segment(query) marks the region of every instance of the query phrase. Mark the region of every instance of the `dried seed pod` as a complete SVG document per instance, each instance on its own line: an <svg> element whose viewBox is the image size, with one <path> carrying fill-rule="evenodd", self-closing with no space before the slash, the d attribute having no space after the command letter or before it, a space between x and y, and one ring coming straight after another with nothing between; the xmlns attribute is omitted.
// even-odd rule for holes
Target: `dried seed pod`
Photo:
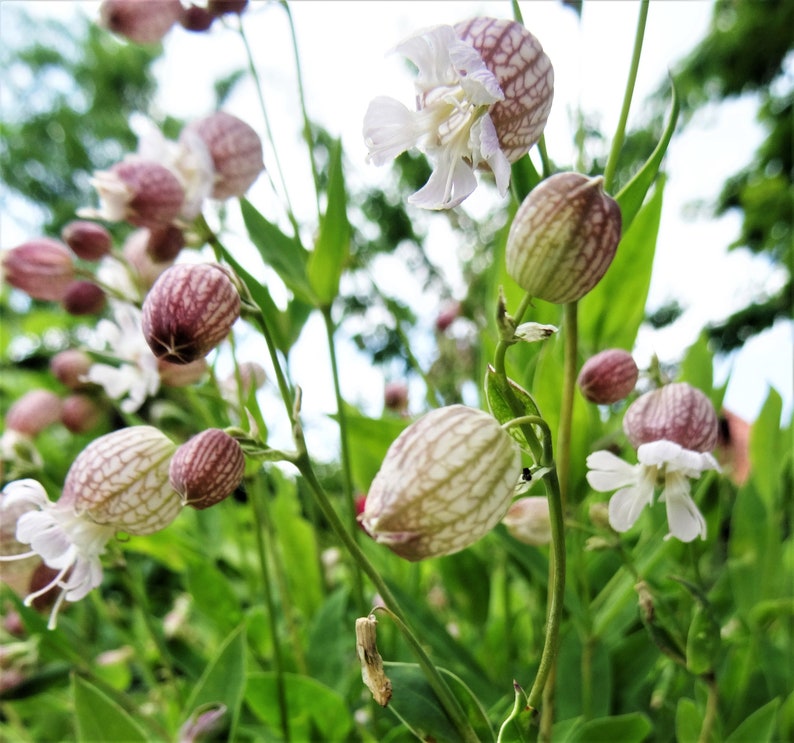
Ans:
<svg viewBox="0 0 794 743"><path fill-rule="evenodd" d="M168 466L177 446L159 430L151 426L133 426L111 432L92 441L75 459L67 474L62 495L58 502L59 508L72 507L76 515L87 515L93 523L110 526L130 534L141 535L152 533L168 526L182 509L180 499L169 483Z"/></svg>
<svg viewBox="0 0 794 743"><path fill-rule="evenodd" d="M213 198L224 199L243 195L264 169L261 140L255 130L245 122L238 118L225 112L217 112L207 117L193 122L183 129L183 137L197 135L205 144L211 156L216 173L215 182L212 193Z"/></svg>
<svg viewBox="0 0 794 743"><path fill-rule="evenodd" d="M498 138L500 146L509 162L513 163L528 152L542 134L552 106L554 79L552 64L538 40L520 23L505 19L478 17L456 24L454 28L457 35L477 50L486 66L495 75L505 99L492 104L489 110Z"/></svg>
<svg viewBox="0 0 794 743"><path fill-rule="evenodd" d="M143 305L142 326L147 342L156 356L170 362L186 364L204 356L226 338L240 314L241 303L239 293L226 271L218 264L179 264L170 267L160 276L146 297Z"/></svg>
<svg viewBox="0 0 794 743"><path fill-rule="evenodd" d="M66 246L57 240L41 237L24 243L5 252L2 258L2 267L6 283L25 292L32 298L47 301L61 301L69 285L74 279L74 265L72 255Z"/></svg>
<svg viewBox="0 0 794 743"><path fill-rule="evenodd" d="M386 545L398 555L412 561L455 553L471 545L493 528L505 514L512 498L520 463L520 453L512 438L490 414L460 404L433 410L406 428L390 447L366 497L364 512L359 519L366 531L377 541Z"/></svg>
<svg viewBox="0 0 794 743"><path fill-rule="evenodd" d="M621 214L618 204L603 191L602 177L590 178L575 172L554 174L533 189L518 209L508 235L506 250L506 263L508 272L522 288L534 297L560 304L576 301L592 289L605 274L615 255L621 234Z"/></svg>
<svg viewBox="0 0 794 743"><path fill-rule="evenodd" d="M643 444L664 440L671 441L690 451L711 452L717 443L718 425L716 413L710 400L704 393L686 383L674 383L640 396L627 410L623 419L623 429L632 445L636 448Z"/></svg>
<svg viewBox="0 0 794 743"><path fill-rule="evenodd" d="M626 398L633 390L638 380L639 370L633 358L629 352L621 349L607 349L589 358L582 367L578 376L577 383L583 395L588 401L598 404L611 404Z"/></svg>
<svg viewBox="0 0 794 743"><path fill-rule="evenodd" d="M229 496L240 484L244 475L245 459L241 447L236 440L220 429L208 429L196 435L178 448L170 464L169 474L171 485L181 496L184 504L200 510L210 507Z"/></svg>

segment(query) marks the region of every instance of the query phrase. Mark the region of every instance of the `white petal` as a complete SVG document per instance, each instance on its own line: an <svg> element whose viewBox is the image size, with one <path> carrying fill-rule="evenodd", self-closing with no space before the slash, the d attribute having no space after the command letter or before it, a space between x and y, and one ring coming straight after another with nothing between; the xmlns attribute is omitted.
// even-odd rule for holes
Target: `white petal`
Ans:
<svg viewBox="0 0 794 743"><path fill-rule="evenodd" d="M667 516L670 532L665 538L675 537L683 542L690 542L700 535L701 539L706 539L706 524L704 518L689 494L689 483L685 476L676 474L668 474L664 491L660 497L666 501Z"/></svg>
<svg viewBox="0 0 794 743"><path fill-rule="evenodd" d="M486 113L473 126L470 133L470 145L473 155L473 161L476 165L483 161L487 163L494 175L498 191L501 197L506 195L510 180L511 172L510 164L500 146L496 129L490 116Z"/></svg>
<svg viewBox="0 0 794 743"><path fill-rule="evenodd" d="M365 142L369 150L368 160L377 165L385 164L399 155L417 144L421 134L417 126L416 115L395 99L382 96L374 99L369 105L364 118L363 131Z"/></svg>
<svg viewBox="0 0 794 743"><path fill-rule="evenodd" d="M457 153L449 149L445 149L440 152L433 171L427 184L409 198L409 203L424 208L437 210L454 208L473 192L477 184L472 168L459 157Z"/></svg>
<svg viewBox="0 0 794 743"><path fill-rule="evenodd" d="M626 487L619 490L611 497L608 506L609 521L612 528L619 532L624 532L631 528L639 517L643 508L651 503L653 495L653 491L638 485L633 487Z"/></svg>
<svg viewBox="0 0 794 743"><path fill-rule="evenodd" d="M713 456L709 453L703 453L683 449L679 455L668 464L668 470L673 470L694 478L699 476L703 471L712 469L719 470L719 466Z"/></svg>
<svg viewBox="0 0 794 743"><path fill-rule="evenodd" d="M395 48L395 52L400 53L416 65L418 73L415 84L418 91L427 91L440 86L448 86L459 82L459 77L452 65L450 58L450 48L456 43L461 43L450 25L440 25L420 32L403 41Z"/></svg>
<svg viewBox="0 0 794 743"><path fill-rule="evenodd" d="M591 453L587 458L586 464L590 471L586 475L588 483L598 492L608 492L624 486L636 484L640 477L640 469L635 465L631 465L610 452L603 450Z"/></svg>
<svg viewBox="0 0 794 743"><path fill-rule="evenodd" d="M94 588L101 584L102 578L102 568L99 559L78 559L75 564L73 571L65 585L66 592L66 599L73 602L82 599L86 595Z"/></svg>
<svg viewBox="0 0 794 743"><path fill-rule="evenodd" d="M4 497L2 501L2 507L5 508L9 506L20 502L29 503L32 507L45 508L52 505L47 496L43 487L38 481L28 478L9 483L2 491Z"/></svg>
<svg viewBox="0 0 794 743"><path fill-rule="evenodd" d="M470 45L460 40L456 40L449 48L449 58L459 77L459 83L466 93L469 100L478 105L487 105L504 99L504 95L497 79L485 64L479 52Z"/></svg>
<svg viewBox="0 0 794 743"><path fill-rule="evenodd" d="M657 466L671 461L678 457L683 450L679 444L666 440L659 440L659 441L643 444L638 447L637 452L639 462L644 465Z"/></svg>

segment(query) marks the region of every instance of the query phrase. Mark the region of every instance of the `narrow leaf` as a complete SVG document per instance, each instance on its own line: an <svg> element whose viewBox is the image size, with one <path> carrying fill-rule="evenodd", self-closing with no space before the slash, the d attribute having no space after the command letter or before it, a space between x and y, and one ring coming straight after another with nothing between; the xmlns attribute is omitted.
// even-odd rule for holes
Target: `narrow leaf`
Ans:
<svg viewBox="0 0 794 743"><path fill-rule="evenodd" d="M338 139L330 151L329 179L326 211L320 221L318 237L313 251L309 256L307 270L309 282L319 301L322 306L329 306L338 294L339 281L349 255L350 227L347 216L347 200L342 165L342 152L341 143Z"/></svg>

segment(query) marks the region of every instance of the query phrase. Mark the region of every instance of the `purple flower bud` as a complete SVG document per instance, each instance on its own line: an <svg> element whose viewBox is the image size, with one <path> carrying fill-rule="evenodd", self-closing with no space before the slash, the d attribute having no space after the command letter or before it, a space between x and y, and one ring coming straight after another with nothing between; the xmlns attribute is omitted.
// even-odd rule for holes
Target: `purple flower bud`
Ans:
<svg viewBox="0 0 794 743"><path fill-rule="evenodd" d="M589 358L582 367L578 376L577 382L583 395L588 401L598 404L611 404L626 398L633 390L638 380L639 370L631 354L621 349L607 349Z"/></svg>
<svg viewBox="0 0 794 743"><path fill-rule="evenodd" d="M63 307L69 314L77 316L101 313L106 304L106 296L104 290L92 281L84 280L78 280L70 283L66 290L62 302Z"/></svg>
<svg viewBox="0 0 794 743"><path fill-rule="evenodd" d="M103 415L102 411L92 397L84 394L71 394L63 400L61 415L61 422L71 433L84 433L90 431L96 427L102 419Z"/></svg>
<svg viewBox="0 0 794 743"><path fill-rule="evenodd" d="M147 342L156 356L170 362L186 364L204 356L226 338L240 314L241 301L238 291L226 271L218 264L178 264L167 269L154 284L143 304L142 325Z"/></svg>
<svg viewBox="0 0 794 743"><path fill-rule="evenodd" d="M50 370L57 380L70 389L75 390L89 385L82 379L88 372L94 360L86 353L76 349L67 349L56 354L50 361Z"/></svg>
<svg viewBox="0 0 794 743"><path fill-rule="evenodd" d="M72 256L67 247L57 240L43 237L25 243L6 252L2 259L2 266L7 284L26 292L31 298L48 301L60 301L74 277L74 266Z"/></svg>
<svg viewBox="0 0 794 743"><path fill-rule="evenodd" d="M400 413L404 413L408 405L408 388L404 381L394 381L386 384L384 390L384 406L389 410Z"/></svg>
<svg viewBox="0 0 794 743"><path fill-rule="evenodd" d="M216 16L227 14L242 14L248 4L248 0L207 0L207 10L212 14Z"/></svg>
<svg viewBox="0 0 794 743"><path fill-rule="evenodd" d="M515 539L529 545L538 546L549 544L552 539L551 525L548 501L545 496L528 496L516 500L510 507L502 520L508 531Z"/></svg>
<svg viewBox="0 0 794 743"><path fill-rule="evenodd" d="M62 231L61 236L63 240L79 258L91 261L98 260L111 252L112 242L112 236L106 228L96 223L83 220L75 220L66 225Z"/></svg>
<svg viewBox="0 0 794 743"><path fill-rule="evenodd" d="M189 7L185 8L180 21L181 26L187 30L193 32L205 32L210 28L215 18L216 17L206 8L192 4Z"/></svg>
<svg viewBox="0 0 794 743"><path fill-rule="evenodd" d="M453 405L430 412L405 429L390 447L366 497L363 513L359 520L370 535L400 556L412 561L455 553L471 545L491 530L505 514L512 500L520 463L520 453L514 441L492 416L482 411L460 405Z"/></svg>
<svg viewBox="0 0 794 743"><path fill-rule="evenodd" d="M636 448L643 444L665 440L673 442L688 450L698 452L711 452L717 443L718 425L716 413L710 400L703 392L685 383L674 383L645 394L633 402L624 415L623 428L632 445Z"/></svg>
<svg viewBox="0 0 794 743"><path fill-rule="evenodd" d="M58 395L48 390L38 389L27 392L8 409L5 420L5 426L7 430L11 430L31 436L35 436L46 428L60 420L62 409L62 400Z"/></svg>
<svg viewBox="0 0 794 743"><path fill-rule="evenodd" d="M508 235L506 249L507 271L518 284L533 297L560 304L576 301L592 289L605 274L615 255L621 235L621 214L618 204L603 191L602 177L591 178L577 173L569 172L554 175L543 181L532 190L518 209Z"/></svg>
<svg viewBox="0 0 794 743"><path fill-rule="evenodd" d="M210 507L229 496L240 484L244 475L245 459L241 447L236 440L220 429L208 429L196 435L178 448L170 464L169 474L171 485L181 496L184 504L200 510Z"/></svg>
<svg viewBox="0 0 794 743"><path fill-rule="evenodd" d="M100 8L100 25L117 34L139 44L153 44L160 41L180 18L183 12L183 7L180 0L104 0Z"/></svg>
<svg viewBox="0 0 794 743"><path fill-rule="evenodd" d="M212 194L213 198L224 199L243 195L264 169L261 140L255 130L243 121L225 112L217 112L205 118L193 122L186 127L183 136L198 135L208 148L216 173L215 182Z"/></svg>

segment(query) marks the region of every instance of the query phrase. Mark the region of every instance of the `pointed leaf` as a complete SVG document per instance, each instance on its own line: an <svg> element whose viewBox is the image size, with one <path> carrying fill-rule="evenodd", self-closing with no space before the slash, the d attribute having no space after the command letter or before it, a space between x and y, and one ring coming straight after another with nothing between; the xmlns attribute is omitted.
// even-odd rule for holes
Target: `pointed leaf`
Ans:
<svg viewBox="0 0 794 743"><path fill-rule="evenodd" d="M347 200L342 165L342 150L341 143L338 139L330 151L329 179L326 211L320 222L319 233L313 252L309 256L307 270L309 281L321 306L329 306L338 294L339 281L349 255L350 227L347 216Z"/></svg>
<svg viewBox="0 0 794 743"><path fill-rule="evenodd" d="M508 401L501 378L489 363L486 374L485 389L487 403L492 414L501 425L522 416L540 416L539 410L532 396L525 390L511 379L507 379L508 387L524 412L515 412ZM526 441L519 427L513 426L506 430L522 447L526 447Z"/></svg>
<svg viewBox="0 0 794 743"><path fill-rule="evenodd" d="M680 106L674 82L671 81L672 95L671 111L665 129L657 146L647 161L623 189L617 194L616 198L621 210L624 234L628 230L639 212L645 198L659 171L660 166L676 127Z"/></svg>
<svg viewBox="0 0 794 743"><path fill-rule="evenodd" d="M726 738L725 743L741 743L745 741L752 741L756 743L766 743L773 740L775 729L776 718L780 700L775 698L751 714Z"/></svg>
<svg viewBox="0 0 794 743"><path fill-rule="evenodd" d="M103 743L145 743L152 740L151 732L144 731L132 717L110 697L81 677L74 675L72 684L74 698L77 741L103 741Z"/></svg>
<svg viewBox="0 0 794 743"><path fill-rule="evenodd" d="M250 240L257 249L265 264L273 268L288 288L298 297L307 302L315 303L315 297L307 278L306 263L309 254L297 239L288 237L277 227L271 223L246 199L240 199L242 214Z"/></svg>

